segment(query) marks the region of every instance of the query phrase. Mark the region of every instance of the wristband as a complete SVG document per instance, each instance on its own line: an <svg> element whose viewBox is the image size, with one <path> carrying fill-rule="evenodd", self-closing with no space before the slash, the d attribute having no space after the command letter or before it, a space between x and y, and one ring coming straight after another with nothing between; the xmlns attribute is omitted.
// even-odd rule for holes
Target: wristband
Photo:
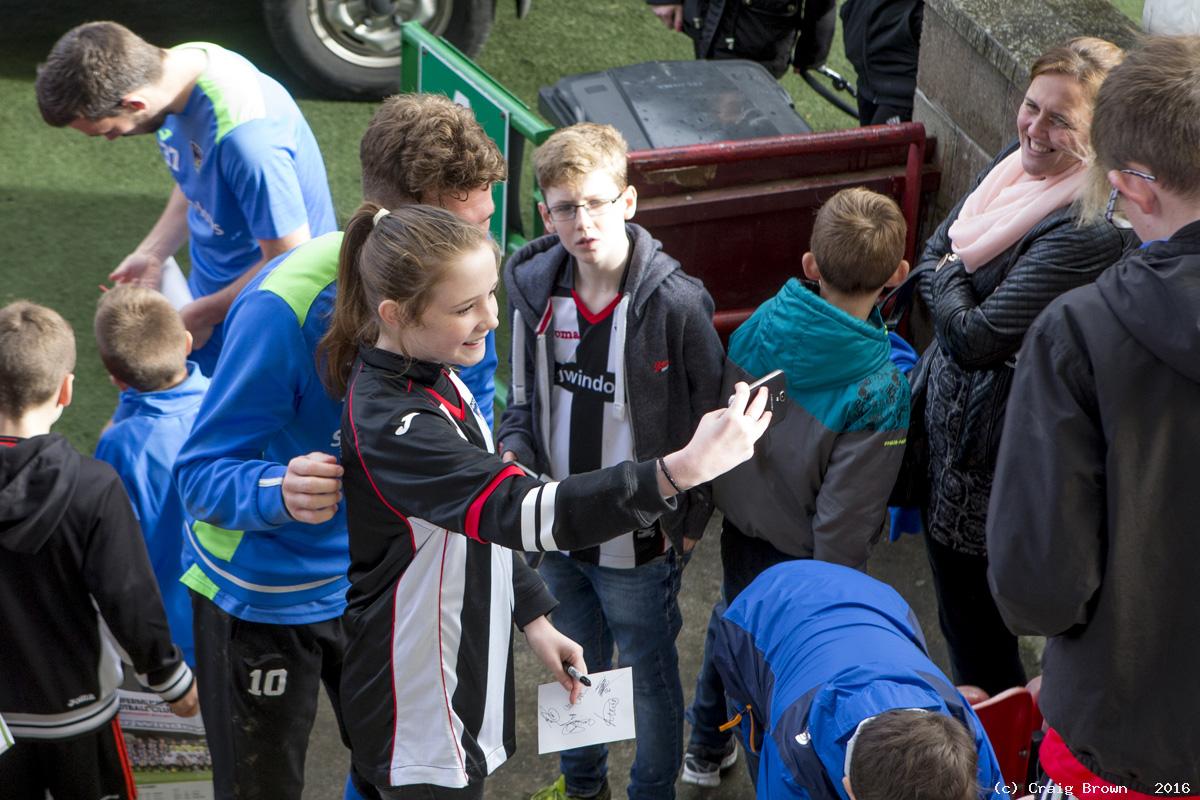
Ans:
<svg viewBox="0 0 1200 800"><path fill-rule="evenodd" d="M683 494L685 492L679 486L673 478L666 465L664 457L658 457L658 464L664 476L675 491L679 494Z"/></svg>

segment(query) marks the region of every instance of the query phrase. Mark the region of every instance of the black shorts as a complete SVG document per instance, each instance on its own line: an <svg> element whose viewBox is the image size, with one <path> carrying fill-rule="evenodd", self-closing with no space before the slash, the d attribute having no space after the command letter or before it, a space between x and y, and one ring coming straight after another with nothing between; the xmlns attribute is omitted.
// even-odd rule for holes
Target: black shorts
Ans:
<svg viewBox="0 0 1200 800"><path fill-rule="evenodd" d="M12 748L0 756L0 792L6 800L44 800L47 791L55 798L103 798L107 800L134 800L136 792L123 737L116 717L97 729L68 739L18 739Z"/></svg>
<svg viewBox="0 0 1200 800"><path fill-rule="evenodd" d="M275 800L300 799L303 787L305 755L316 714L319 688L323 683L341 728L343 744L349 745L341 720L339 689L345 642L340 618L300 625L258 623L235 618L206 598L192 593L199 698L213 765L214 793L217 800L261 798ZM357 790L366 798L378 798L374 788L351 769L349 774Z"/></svg>

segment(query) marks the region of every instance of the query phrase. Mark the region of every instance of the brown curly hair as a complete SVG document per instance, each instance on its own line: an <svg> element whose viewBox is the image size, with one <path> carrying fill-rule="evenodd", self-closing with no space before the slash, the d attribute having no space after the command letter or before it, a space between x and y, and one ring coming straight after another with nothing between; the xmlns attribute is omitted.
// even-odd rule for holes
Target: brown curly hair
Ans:
<svg viewBox="0 0 1200 800"><path fill-rule="evenodd" d="M360 144L363 198L388 208L414 203L435 202L437 195L448 194L464 200L468 192L506 179L507 166L498 148L483 130L470 110L439 94L403 94L387 98L372 118Z"/></svg>

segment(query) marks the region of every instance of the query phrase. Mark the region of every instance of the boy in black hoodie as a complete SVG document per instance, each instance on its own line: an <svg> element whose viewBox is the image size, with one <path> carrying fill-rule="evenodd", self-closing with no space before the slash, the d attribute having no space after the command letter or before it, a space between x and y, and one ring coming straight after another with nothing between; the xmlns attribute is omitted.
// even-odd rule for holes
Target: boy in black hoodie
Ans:
<svg viewBox="0 0 1200 800"><path fill-rule="evenodd" d="M504 278L513 324L512 355L513 399L496 435L505 458L556 479L628 461L658 458L688 442L702 416L717 406L724 355L712 322L713 302L699 281L687 275L645 230L629 222L636 209L636 190L626 182L626 142L612 126L583 123L557 131L536 151L535 168L546 201L538 206L550 235L530 243L506 262ZM678 497L678 508L651 525L595 547L568 553L547 553L539 571L561 605L552 615L556 627L583 646L586 663L594 670L610 669L615 642L623 666L633 666L637 752L631 773L629 797L670 800L682 756L683 701L674 642L682 623L676 600L684 556L700 537L712 509L708 489L694 489ZM609 797L604 746L568 750L560 757L564 778L534 796L539 799Z"/></svg>
<svg viewBox="0 0 1200 800"><path fill-rule="evenodd" d="M0 781L5 797L40 800L48 792L56 798L108 797L132 800L135 792L118 720L116 686L121 682L122 664L113 640L127 653L142 681L182 716L196 715L198 707L192 674L172 640L139 527L122 484L111 466L79 454L62 436L48 432L72 398L75 345L72 330L58 313L44 307L19 300L0 310L0 712L17 742L0 760Z"/></svg>
<svg viewBox="0 0 1200 800"><path fill-rule="evenodd" d="M1096 153L1092 175L1108 194L1107 215L1120 210L1145 244L1126 255L1091 284L1065 293L1045 309L1028 331L1017 361L988 515L989 582L1001 615L1013 633L1047 636L1040 706L1051 728L1040 750L1041 767L1056 784L1073 787L1074 795L1195 796L1200 790L1200 694L1194 690L1200 669L1196 567L1200 560L1200 499L1194 471L1200 439L1200 146L1200 37L1152 37L1110 72L1098 94L1090 138Z"/></svg>

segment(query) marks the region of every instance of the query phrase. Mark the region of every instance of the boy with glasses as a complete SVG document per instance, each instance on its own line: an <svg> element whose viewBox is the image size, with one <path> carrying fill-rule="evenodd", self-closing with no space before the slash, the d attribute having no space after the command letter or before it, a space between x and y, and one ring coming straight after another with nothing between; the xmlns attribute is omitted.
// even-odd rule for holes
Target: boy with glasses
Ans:
<svg viewBox="0 0 1200 800"><path fill-rule="evenodd" d="M1200 147L1200 37L1155 37L1149 39L1109 73L1099 92L1091 132L1096 183L1113 191L1108 207L1122 212L1145 245L1128 253L1090 285L1070 291L1049 305L1029 330L1018 357L988 515L989 583L1000 613L1013 633L1047 636L1040 707L1050 728L1040 750L1040 763L1052 782L1082 798L1101 794L1195 796L1200 790L1200 694L1176 688L1193 685L1200 666L1200 646L1190 632L1200 625L1194 566L1200 559L1200 541L1194 533L1200 507L1193 471L1200 431Z"/></svg>
<svg viewBox="0 0 1200 800"><path fill-rule="evenodd" d="M513 402L499 424L498 437L504 458L556 479L627 461L660 457L687 442L702 415L717 406L724 353L712 324L713 302L699 281L687 275L645 230L629 222L636 210L636 190L626 182L626 142L612 126L583 123L557 131L534 154L537 179L546 199L538 208L551 234L528 244L508 261L503 274L513 322L512 356ZM683 703L675 641L682 624L677 599L684 556L701 536L712 506L706 489L694 489L678 496L678 508L657 522L596 547L568 553L547 553L539 571L560 603L552 618L559 630L583 646L586 663L595 671L610 669L615 643L623 666L633 667L637 748L628 791L630 798L671 799L682 755ZM561 755L563 778L535 795L539 800L610 797L604 745L568 750Z"/></svg>

